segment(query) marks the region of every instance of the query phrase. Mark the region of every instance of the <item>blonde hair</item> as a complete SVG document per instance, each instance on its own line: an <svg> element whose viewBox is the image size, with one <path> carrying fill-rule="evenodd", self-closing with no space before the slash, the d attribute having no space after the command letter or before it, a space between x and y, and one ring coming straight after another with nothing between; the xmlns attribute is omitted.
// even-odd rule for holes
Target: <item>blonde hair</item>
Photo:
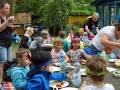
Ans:
<svg viewBox="0 0 120 90"><path fill-rule="evenodd" d="M34 33L34 31L32 27L27 27L26 30L27 33L32 34Z"/></svg>
<svg viewBox="0 0 120 90"><path fill-rule="evenodd" d="M18 48L16 52L16 58L22 58L22 55L26 53L26 52L29 53L31 52L27 49L23 48Z"/></svg>
<svg viewBox="0 0 120 90"><path fill-rule="evenodd" d="M53 43L54 45L57 44L63 44L63 43L62 39L58 38L55 38Z"/></svg>

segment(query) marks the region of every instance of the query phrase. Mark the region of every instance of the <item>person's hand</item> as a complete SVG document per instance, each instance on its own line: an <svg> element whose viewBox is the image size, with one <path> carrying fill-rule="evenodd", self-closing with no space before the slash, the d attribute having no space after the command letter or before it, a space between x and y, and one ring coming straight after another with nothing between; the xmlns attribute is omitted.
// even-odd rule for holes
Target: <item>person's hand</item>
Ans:
<svg viewBox="0 0 120 90"><path fill-rule="evenodd" d="M113 48L109 47L105 47L104 50L107 54L110 54L112 52Z"/></svg>
<svg viewBox="0 0 120 90"><path fill-rule="evenodd" d="M7 20L10 24L14 19L14 16L10 16Z"/></svg>
<svg viewBox="0 0 120 90"><path fill-rule="evenodd" d="M71 80L72 80L72 72L70 72L67 74L67 78Z"/></svg>
<svg viewBox="0 0 120 90"><path fill-rule="evenodd" d="M94 37L94 34L92 33L90 33L90 37Z"/></svg>

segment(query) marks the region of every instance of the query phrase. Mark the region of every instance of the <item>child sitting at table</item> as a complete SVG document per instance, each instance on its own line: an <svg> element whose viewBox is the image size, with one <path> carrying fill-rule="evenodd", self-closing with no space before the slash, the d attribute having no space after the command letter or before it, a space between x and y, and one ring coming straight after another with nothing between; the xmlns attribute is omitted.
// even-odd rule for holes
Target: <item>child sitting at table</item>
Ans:
<svg viewBox="0 0 120 90"><path fill-rule="evenodd" d="M67 52L69 48L69 44L68 40L65 39L65 34L67 33L63 30L59 31L59 36L63 41L63 49L66 53Z"/></svg>
<svg viewBox="0 0 120 90"><path fill-rule="evenodd" d="M61 39L57 38L54 40L54 47L51 51L50 53L52 56L52 63L59 63L62 56L64 58L65 62L67 62L69 58L68 57L62 48L63 43Z"/></svg>
<svg viewBox="0 0 120 90"><path fill-rule="evenodd" d="M70 59L69 61L72 63L74 63L76 61L80 61L80 58L81 60L84 56L86 59L90 57L90 56L85 53L84 50L80 49L80 39L78 37L74 37L72 40L71 44L71 48L67 53L67 54Z"/></svg>
<svg viewBox="0 0 120 90"><path fill-rule="evenodd" d="M14 86L15 86L16 90L25 90L25 88L27 81L27 75L30 69L29 70L30 61L29 56L30 58L30 51L28 49L20 48L16 51L16 56L17 64L12 67L11 68L7 70L7 75L10 76L11 79Z"/></svg>
<svg viewBox="0 0 120 90"><path fill-rule="evenodd" d="M50 71L50 67L52 58L50 54L48 52L44 51L36 51L32 53L31 57L31 61L33 65L32 66L31 70L28 75L28 82L26 88L26 90L50 90L50 85L49 81L52 80L59 80L61 81L66 79L66 75L63 73L57 73L59 72L55 73L51 73Z"/></svg>
<svg viewBox="0 0 120 90"><path fill-rule="evenodd" d="M107 67L106 61L101 57L97 56L95 57L94 57L90 60L87 61L86 66L86 72L88 76L88 77L84 82L80 89L81 90L115 90L113 86L110 84L105 83L104 80L105 77L107 73L106 67Z"/></svg>

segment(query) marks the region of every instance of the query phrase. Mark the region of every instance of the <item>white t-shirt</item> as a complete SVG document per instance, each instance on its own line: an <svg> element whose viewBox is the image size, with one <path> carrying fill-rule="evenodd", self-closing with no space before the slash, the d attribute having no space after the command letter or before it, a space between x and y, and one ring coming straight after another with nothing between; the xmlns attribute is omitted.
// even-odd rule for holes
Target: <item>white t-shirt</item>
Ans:
<svg viewBox="0 0 120 90"><path fill-rule="evenodd" d="M53 62L52 60L53 63L60 62L60 58L63 56L64 58L66 55L66 54L62 49L58 52L55 52L55 49L52 49L50 53L52 56L52 58Z"/></svg>
<svg viewBox="0 0 120 90"><path fill-rule="evenodd" d="M94 85L87 85L80 90L115 90L113 86L114 85L109 84L105 84L103 87L99 87Z"/></svg>
<svg viewBox="0 0 120 90"><path fill-rule="evenodd" d="M94 38L93 37L92 43L98 50L103 51L104 50L104 46L101 42L101 41L103 34L105 34L109 35L110 42L111 41L116 42L117 40L115 37L115 26L107 26L103 28L102 28Z"/></svg>

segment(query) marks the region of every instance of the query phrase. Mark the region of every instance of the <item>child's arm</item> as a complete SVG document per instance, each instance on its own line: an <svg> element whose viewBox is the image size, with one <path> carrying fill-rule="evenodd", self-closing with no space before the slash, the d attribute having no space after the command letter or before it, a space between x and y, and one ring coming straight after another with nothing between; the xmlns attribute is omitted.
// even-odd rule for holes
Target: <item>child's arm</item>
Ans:
<svg viewBox="0 0 120 90"><path fill-rule="evenodd" d="M29 80L26 86L26 90L44 90L43 85L43 80L42 82L41 78L38 77L38 78L33 79Z"/></svg>
<svg viewBox="0 0 120 90"><path fill-rule="evenodd" d="M82 54L86 59L91 58L91 56L87 54L86 54L84 50L80 50L80 51Z"/></svg>
<svg viewBox="0 0 120 90"><path fill-rule="evenodd" d="M67 77L66 74L62 73L51 73L50 78L50 80L66 80Z"/></svg>
<svg viewBox="0 0 120 90"><path fill-rule="evenodd" d="M12 74L11 76L12 82L17 89L24 89L26 85L27 81L27 79L23 77L23 72L19 71L17 71L13 73Z"/></svg>
<svg viewBox="0 0 120 90"><path fill-rule="evenodd" d="M64 59L66 63L69 61L69 58L63 50L62 51L63 56L64 54Z"/></svg>
<svg viewBox="0 0 120 90"><path fill-rule="evenodd" d="M65 62L67 63L69 60L69 58L66 54L65 56Z"/></svg>

